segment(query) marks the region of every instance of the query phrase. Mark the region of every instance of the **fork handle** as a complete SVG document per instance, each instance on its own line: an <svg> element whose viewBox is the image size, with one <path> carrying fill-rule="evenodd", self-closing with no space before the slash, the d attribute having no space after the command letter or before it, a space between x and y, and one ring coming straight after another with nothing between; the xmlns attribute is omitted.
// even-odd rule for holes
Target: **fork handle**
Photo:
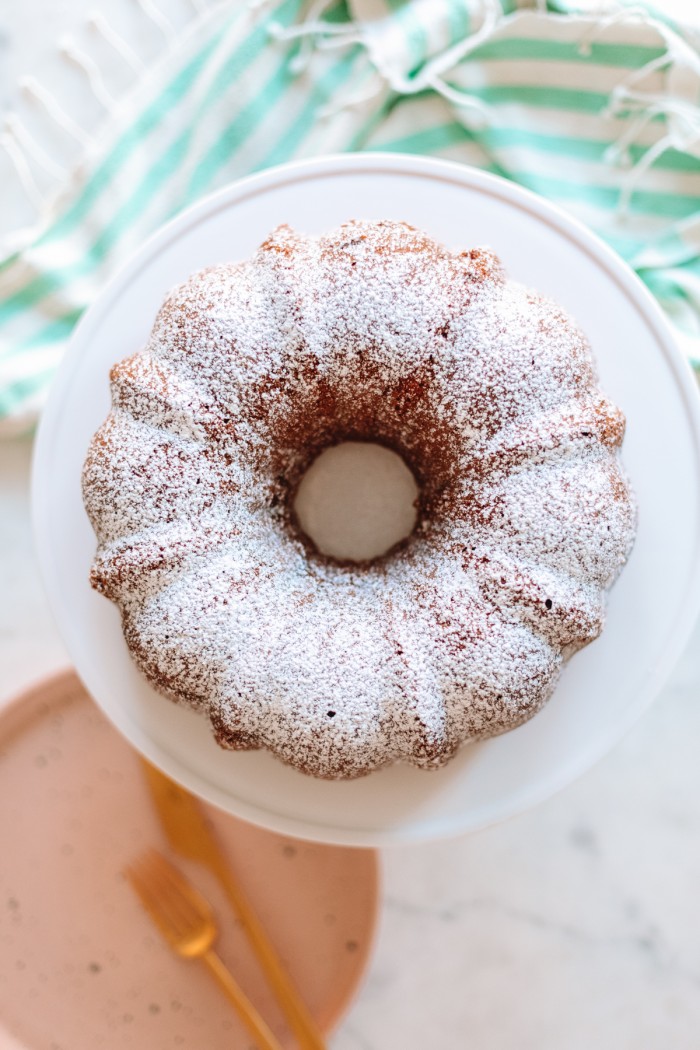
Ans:
<svg viewBox="0 0 700 1050"><path fill-rule="evenodd" d="M214 950L210 949L204 953L200 957L217 981L224 992L235 1007L241 1018L255 1037L258 1043L259 1050L282 1050L281 1045L267 1024Z"/></svg>

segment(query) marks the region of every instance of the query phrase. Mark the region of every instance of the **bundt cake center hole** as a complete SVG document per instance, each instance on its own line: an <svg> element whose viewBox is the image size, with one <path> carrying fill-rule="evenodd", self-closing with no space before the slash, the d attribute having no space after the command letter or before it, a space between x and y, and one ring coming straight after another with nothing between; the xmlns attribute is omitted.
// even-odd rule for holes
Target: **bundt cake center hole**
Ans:
<svg viewBox="0 0 700 1050"><path fill-rule="evenodd" d="M419 490L415 477L401 456L384 446L369 442L347 441L326 449L313 461L299 484L294 502L294 513L300 528L320 553L337 560L365 563L382 556L410 535L416 525Z"/></svg>

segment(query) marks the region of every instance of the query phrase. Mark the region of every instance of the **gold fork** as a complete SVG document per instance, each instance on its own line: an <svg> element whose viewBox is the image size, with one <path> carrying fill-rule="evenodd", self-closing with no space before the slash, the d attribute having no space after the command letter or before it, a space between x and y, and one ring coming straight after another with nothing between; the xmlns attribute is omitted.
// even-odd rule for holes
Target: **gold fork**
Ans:
<svg viewBox="0 0 700 1050"><path fill-rule="evenodd" d="M325 1050L325 1042L310 1011L291 980L264 928L233 871L229 868L226 857L197 800L187 791L144 759L144 770L154 803L171 848L184 857L205 865L215 874L240 921L249 941L257 956L301 1050Z"/></svg>
<svg viewBox="0 0 700 1050"><path fill-rule="evenodd" d="M217 928L212 910L208 902L182 874L155 850L149 850L136 862L127 868L125 873L147 911L171 947L184 958L201 960L208 968L257 1040L260 1050L282 1050L281 1046L266 1023L212 947L217 934Z"/></svg>

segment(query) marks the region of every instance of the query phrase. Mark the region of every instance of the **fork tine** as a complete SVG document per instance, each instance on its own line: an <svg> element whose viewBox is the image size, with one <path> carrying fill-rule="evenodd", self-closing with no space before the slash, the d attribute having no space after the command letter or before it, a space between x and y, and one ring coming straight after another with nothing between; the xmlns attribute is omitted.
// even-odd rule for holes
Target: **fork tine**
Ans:
<svg viewBox="0 0 700 1050"><path fill-rule="evenodd" d="M199 926L205 923L209 924L213 922L213 912L209 903L161 854L153 851L152 856L153 869L160 880L161 891L164 899L172 909L173 915L177 915L185 928L190 929L194 926Z"/></svg>
<svg viewBox="0 0 700 1050"><path fill-rule="evenodd" d="M145 861L146 867L146 877L150 879L159 903L172 919L174 925L179 927L189 925L188 920L190 909L187 901L183 899L182 887L176 886L170 877L163 858L154 852L150 852Z"/></svg>
<svg viewBox="0 0 700 1050"><path fill-rule="evenodd" d="M171 946L181 957L198 959L206 965L257 1040L262 1050L283 1050L269 1027L215 952L212 947L216 934L216 924L211 906L189 881L160 854L152 849L124 870L125 874L152 919Z"/></svg>
<svg viewBox="0 0 700 1050"><path fill-rule="evenodd" d="M155 850L149 850L125 872L141 899L144 906L172 947L182 955L188 957L199 954L212 945L216 932L213 911L204 897L171 865L169 861Z"/></svg>
<svg viewBox="0 0 700 1050"><path fill-rule="evenodd" d="M165 917L152 880L149 877L145 862L141 861L129 866L125 870L125 874L144 907L162 934L173 947L177 949L179 939L171 924Z"/></svg>
<svg viewBox="0 0 700 1050"><path fill-rule="evenodd" d="M169 876L165 861L154 851L150 851L142 859L139 874L151 904L151 908L157 912L172 931L175 937L180 938L185 936L196 922L191 906L184 895L182 886L177 886Z"/></svg>

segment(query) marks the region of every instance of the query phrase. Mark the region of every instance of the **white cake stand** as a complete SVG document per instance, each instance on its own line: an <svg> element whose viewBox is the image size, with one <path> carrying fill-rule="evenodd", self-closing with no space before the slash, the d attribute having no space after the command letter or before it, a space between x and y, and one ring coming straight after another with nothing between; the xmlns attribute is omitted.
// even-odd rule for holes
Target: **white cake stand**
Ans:
<svg viewBox="0 0 700 1050"><path fill-rule="evenodd" d="M454 164L402 156L370 154L333 157L279 167L235 184L185 212L154 236L110 284L80 323L56 379L38 434L33 482L33 514L39 560L53 611L80 677L104 712L138 750L192 791L241 818L290 835L326 842L373 846L415 842L477 829L534 805L576 778L614 745L660 689L687 641L700 605L700 411L694 380L657 305L624 263L589 231L543 200L501 179ZM640 524L634 552L611 596L607 626L601 638L571 660L549 705L528 724L504 736L465 749L443 771L428 773L398 766L350 783L319 782L286 767L267 753L224 753L213 741L206 720L155 695L134 667L124 643L116 608L89 588L87 576L96 543L81 502L80 474L88 443L109 409L108 367L144 344L158 306L168 289L202 266L248 257L274 226L285 221L307 233L319 233L351 218L406 220L452 247L491 245L502 258L511 276L555 298L578 319L592 343L605 392L624 409L628 422L623 458L639 500Z"/></svg>

